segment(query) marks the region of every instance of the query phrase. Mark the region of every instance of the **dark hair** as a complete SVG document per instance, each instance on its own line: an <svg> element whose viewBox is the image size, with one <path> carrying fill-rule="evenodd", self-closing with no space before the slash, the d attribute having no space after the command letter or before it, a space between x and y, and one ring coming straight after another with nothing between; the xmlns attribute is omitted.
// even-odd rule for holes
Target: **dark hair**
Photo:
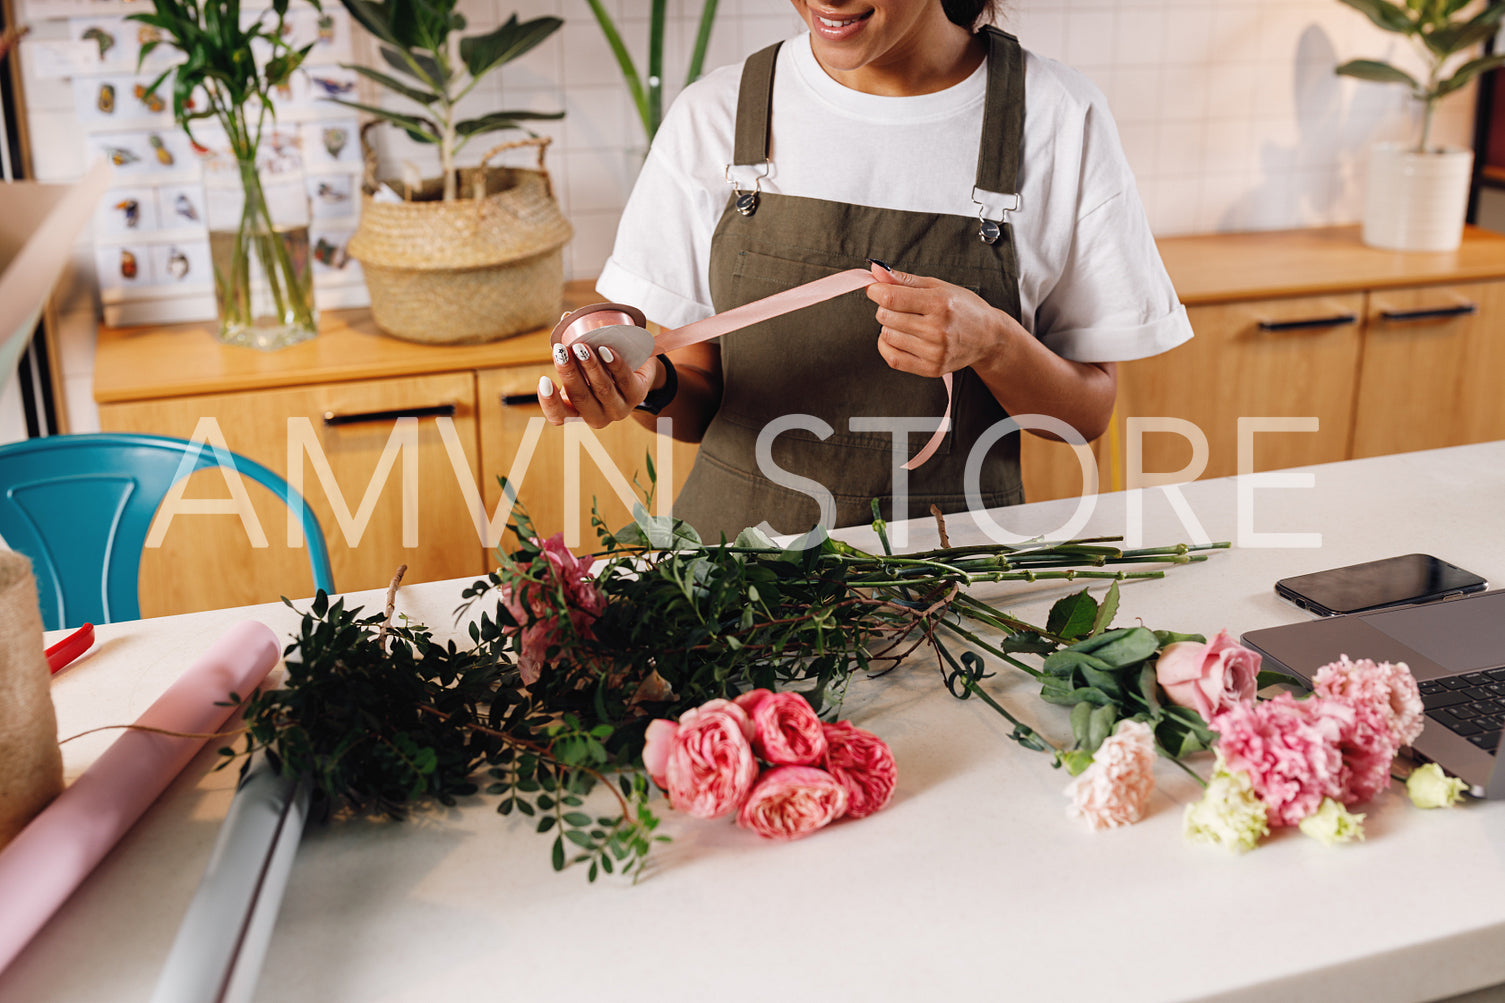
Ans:
<svg viewBox="0 0 1505 1003"><path fill-rule="evenodd" d="M971 31L981 19L991 22L997 13L998 0L942 0L942 6L948 20Z"/></svg>

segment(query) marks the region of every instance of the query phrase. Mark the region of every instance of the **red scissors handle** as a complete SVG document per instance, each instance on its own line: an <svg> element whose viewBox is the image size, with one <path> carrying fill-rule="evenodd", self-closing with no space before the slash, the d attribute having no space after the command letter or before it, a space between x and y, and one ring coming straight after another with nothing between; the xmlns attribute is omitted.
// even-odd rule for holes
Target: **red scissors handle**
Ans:
<svg viewBox="0 0 1505 1003"><path fill-rule="evenodd" d="M86 622L82 627L47 649L45 653L50 669L54 674L80 656L92 646L94 639L94 625Z"/></svg>

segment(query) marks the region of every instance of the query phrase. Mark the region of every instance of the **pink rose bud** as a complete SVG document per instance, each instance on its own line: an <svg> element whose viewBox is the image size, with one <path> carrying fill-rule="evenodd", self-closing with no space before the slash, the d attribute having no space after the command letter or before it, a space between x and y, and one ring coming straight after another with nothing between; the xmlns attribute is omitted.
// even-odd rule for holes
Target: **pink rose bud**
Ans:
<svg viewBox="0 0 1505 1003"><path fill-rule="evenodd" d="M848 722L822 725L827 744L825 769L840 782L848 795L847 816L853 818L865 817L885 807L892 798L896 784L897 772L895 759L888 745L877 736Z"/></svg>
<svg viewBox="0 0 1505 1003"><path fill-rule="evenodd" d="M667 767L679 728L678 723L660 718L650 722L646 730L643 757L644 766L654 783L662 789L667 790Z"/></svg>
<svg viewBox="0 0 1505 1003"><path fill-rule="evenodd" d="M747 736L752 727L744 712L730 701L717 699L686 712L681 716L664 768L665 788L672 807L698 818L717 818L737 809L746 798L757 776L758 768Z"/></svg>
<svg viewBox="0 0 1505 1003"><path fill-rule="evenodd" d="M755 732L753 740L754 750L763 761L777 765L809 765L819 763L826 754L826 741L820 720L802 695L792 692L770 694L756 703L752 715Z"/></svg>
<svg viewBox="0 0 1505 1003"><path fill-rule="evenodd" d="M767 838L788 840L800 837L823 827L842 815L847 808L848 796L843 785L827 772L813 767L785 765L772 768L763 773L737 815L737 824Z"/></svg>
<svg viewBox="0 0 1505 1003"><path fill-rule="evenodd" d="M1187 641L1170 644L1160 652L1156 665L1157 681L1171 703L1196 710L1208 723L1216 715L1238 704L1253 700L1256 690L1256 680L1261 659L1258 654L1237 644L1224 629L1211 643Z"/></svg>

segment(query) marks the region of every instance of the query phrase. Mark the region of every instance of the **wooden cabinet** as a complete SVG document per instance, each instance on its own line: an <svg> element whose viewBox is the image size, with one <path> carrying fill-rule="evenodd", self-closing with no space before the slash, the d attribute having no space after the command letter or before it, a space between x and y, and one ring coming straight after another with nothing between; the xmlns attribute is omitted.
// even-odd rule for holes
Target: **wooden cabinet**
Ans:
<svg viewBox="0 0 1505 1003"><path fill-rule="evenodd" d="M1135 469L1153 478L1186 469L1193 459L1192 439L1205 434L1207 459L1196 477L1238 473L1239 419L1286 417L1316 420L1315 431L1274 431L1256 435L1248 468L1262 470L1505 438L1505 400L1496 388L1505 371L1505 237L1469 227L1457 253L1407 255L1363 247L1356 227L1164 239L1158 245L1197 335L1192 341L1158 357L1122 364L1116 431L1125 478L1109 487L1131 486ZM1134 428L1176 427L1177 431L1145 431L1142 454L1134 456Z"/></svg>
<svg viewBox="0 0 1505 1003"><path fill-rule="evenodd" d="M631 521L631 500L642 500L650 483L648 461L651 456L656 480L654 512L661 512L682 485L694 461L697 446L662 437L630 420L594 431L582 422L571 422L562 427L547 425L538 406L536 392L540 377L554 372L551 364L490 369L478 373L477 392L485 503L488 513L496 513L502 501L501 475L514 482L518 500L542 538L563 531L568 546L594 548L597 538L592 522L592 500L606 525L614 529Z"/></svg>
<svg viewBox="0 0 1505 1003"><path fill-rule="evenodd" d="M326 535L336 587L343 592L385 586L399 563L408 563L407 581L425 581L482 574L492 561L481 539L497 500L495 474L508 472L517 448L504 429L489 429L483 451L476 385L484 382L489 398L486 420L497 423L496 388L515 376L535 391L541 364L549 357L547 331L474 347L415 345L377 333L367 311L330 311L322 318L319 338L271 354L219 345L208 325L100 330L94 386L102 430L205 438L217 433L229 449L264 464L301 488ZM192 500L225 502L233 495L220 471L201 471L189 479L185 504L158 515L171 520L160 546L143 555L140 588L142 614L148 616L306 596L313 591L306 551L288 546L286 509L266 491L246 481L255 517L227 511L192 513ZM530 506L560 522L561 503L542 493L552 480L541 472L548 448L542 446L528 482ZM578 305L593 298L588 282L569 287L565 303ZM624 441L603 445L623 469L631 469L626 455L610 452L638 445ZM265 546L256 546L252 524L265 536Z"/></svg>

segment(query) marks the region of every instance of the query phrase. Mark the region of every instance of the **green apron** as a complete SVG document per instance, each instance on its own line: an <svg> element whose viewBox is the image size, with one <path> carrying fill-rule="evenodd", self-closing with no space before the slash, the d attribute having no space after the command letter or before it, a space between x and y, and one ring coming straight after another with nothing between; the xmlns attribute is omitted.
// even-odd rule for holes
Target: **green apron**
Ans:
<svg viewBox="0 0 1505 1003"><path fill-rule="evenodd" d="M765 521L778 533L804 533L823 520L815 497L803 490L813 481L830 491L836 504L829 528L869 523L875 497L886 519L922 517L935 505L947 514L967 508L964 474L971 445L1007 414L971 369L955 373L951 428L934 456L909 474L906 512L893 512L895 432L852 429L853 418L928 418L926 430L897 435L906 461L928 442L947 406L943 381L895 371L880 357L875 306L861 290L722 336L720 346L724 390L718 411L706 431L693 469L672 507L709 542ZM769 193L733 192L717 225L711 249L709 275L713 305L720 312L876 258L903 272L938 278L969 289L1015 318L1020 316L1017 262L1010 225L992 228L992 244L980 237L979 218L879 208ZM1015 193L1023 122L1023 53L1014 37L987 27L988 77L976 186L987 192ZM750 57L743 71L737 111L734 158L736 165L765 165L777 44ZM1023 501L1017 433L993 444L980 468L981 499L989 508ZM756 451L760 433L768 423L791 415L802 425L774 437L761 465Z"/></svg>

